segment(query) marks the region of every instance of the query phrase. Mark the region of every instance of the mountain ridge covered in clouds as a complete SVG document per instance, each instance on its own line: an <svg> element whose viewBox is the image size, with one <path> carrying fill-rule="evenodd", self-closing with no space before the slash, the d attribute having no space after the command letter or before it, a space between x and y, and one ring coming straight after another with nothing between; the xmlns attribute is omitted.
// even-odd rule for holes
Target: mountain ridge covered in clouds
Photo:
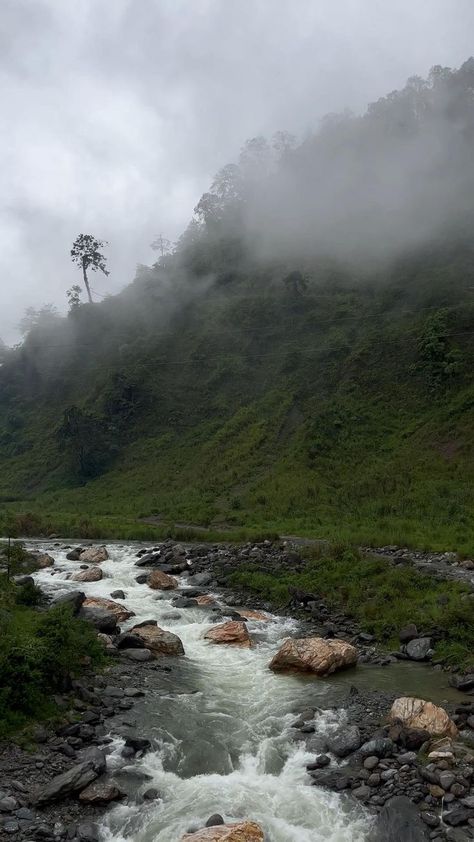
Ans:
<svg viewBox="0 0 474 842"><path fill-rule="evenodd" d="M155 517L165 524L180 522L283 530L337 536L345 532L364 540L427 542L437 546L474 547L468 512L472 505L473 467L470 428L473 413L474 257L471 232L474 215L474 59L470 59L457 71L434 67L428 80L410 79L406 87L373 104L362 118L344 115L326 120L320 132L299 144L288 133L248 140L237 163L223 167L196 207L194 218L172 251L160 255L154 267L139 267L135 281L118 295L97 304L74 306L66 319L47 309L31 315L23 344L4 352L0 378L0 486L4 504L13 511L63 512L73 526L84 520Z"/></svg>

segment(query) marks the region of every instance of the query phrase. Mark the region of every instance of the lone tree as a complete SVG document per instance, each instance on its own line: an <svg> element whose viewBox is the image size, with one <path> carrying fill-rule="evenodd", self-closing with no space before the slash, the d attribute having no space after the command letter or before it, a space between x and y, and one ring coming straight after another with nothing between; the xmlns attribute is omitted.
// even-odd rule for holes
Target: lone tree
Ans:
<svg viewBox="0 0 474 842"><path fill-rule="evenodd" d="M80 234L76 239L70 252L72 260L82 268L84 284L90 303L93 303L88 278L88 270L95 271L100 270L107 276L110 274L106 267L106 259L100 250L108 243L97 239L93 235L87 234Z"/></svg>

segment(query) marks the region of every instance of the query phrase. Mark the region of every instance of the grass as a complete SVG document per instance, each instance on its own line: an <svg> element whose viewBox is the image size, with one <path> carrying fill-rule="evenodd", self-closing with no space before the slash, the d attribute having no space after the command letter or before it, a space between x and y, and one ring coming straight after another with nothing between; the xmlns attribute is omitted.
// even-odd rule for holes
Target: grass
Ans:
<svg viewBox="0 0 474 842"><path fill-rule="evenodd" d="M378 641L388 648L398 648L398 634L401 628L410 623L415 623L420 633L432 636L436 644L435 655L448 665L462 669L474 668L474 622L473 599L468 587L454 582L438 582L410 568L390 565L381 560L367 558L351 549L340 548L329 553L319 550L310 550L303 569L296 571L265 573L250 565L230 575L229 584L252 591L277 606L286 604L290 597L289 587L295 587L324 599L330 608L342 611L361 625L362 630L375 635Z"/></svg>

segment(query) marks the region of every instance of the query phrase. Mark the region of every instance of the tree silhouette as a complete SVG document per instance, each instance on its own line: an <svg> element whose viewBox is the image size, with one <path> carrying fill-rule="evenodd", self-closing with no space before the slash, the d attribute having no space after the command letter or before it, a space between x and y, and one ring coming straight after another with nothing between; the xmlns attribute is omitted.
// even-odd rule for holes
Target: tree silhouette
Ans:
<svg viewBox="0 0 474 842"><path fill-rule="evenodd" d="M106 267L106 259L100 250L108 243L97 239L93 235L87 234L80 234L76 239L70 252L72 260L82 268L84 284L90 303L93 303L88 278L88 270L95 271L100 270L107 276L110 274Z"/></svg>

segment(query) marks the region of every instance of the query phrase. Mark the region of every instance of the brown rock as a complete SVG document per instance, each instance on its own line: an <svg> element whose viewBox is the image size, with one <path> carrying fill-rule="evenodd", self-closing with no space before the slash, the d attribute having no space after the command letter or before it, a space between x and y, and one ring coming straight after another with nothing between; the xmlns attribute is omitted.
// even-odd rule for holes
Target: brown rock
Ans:
<svg viewBox="0 0 474 842"><path fill-rule="evenodd" d="M55 562L53 557L46 553L40 553L35 557L35 561L38 569L43 569L54 565Z"/></svg>
<svg viewBox="0 0 474 842"><path fill-rule="evenodd" d="M408 697L401 697L393 703L389 716L389 721L392 722L400 721L407 726L414 728L420 728L425 730L432 736L443 736L456 737L458 732L457 728L444 709L436 706L432 703L419 699Z"/></svg>
<svg viewBox="0 0 474 842"><path fill-rule="evenodd" d="M261 612L251 609L235 608L234 610L242 617L246 619L264 622L269 622L271 617Z"/></svg>
<svg viewBox="0 0 474 842"><path fill-rule="evenodd" d="M71 577L73 581L88 582L100 581L103 577L103 571L98 567L91 567L79 572L75 574Z"/></svg>
<svg viewBox="0 0 474 842"><path fill-rule="evenodd" d="M134 612L128 610L122 605L109 599L98 597L87 597L82 604L84 608L90 607L93 608L102 608L113 614L116 618L118 623L122 622L134 616Z"/></svg>
<svg viewBox="0 0 474 842"><path fill-rule="evenodd" d="M129 633L141 638L144 642L144 647L151 651L152 655L156 658L162 655L169 656L175 656L184 655L184 648L182 642L178 636L155 625L141 625L132 628Z"/></svg>
<svg viewBox="0 0 474 842"><path fill-rule="evenodd" d="M109 781L101 780L96 780L88 786L80 793L79 798L81 802L90 804L105 803L120 799L125 797L125 793L120 790L115 784Z"/></svg>
<svg viewBox="0 0 474 842"><path fill-rule="evenodd" d="M81 552L80 556L80 560L84 562L95 563L99 563L104 561L108 559L109 555L106 548L103 546L99 547L91 547L86 549Z"/></svg>
<svg viewBox="0 0 474 842"><path fill-rule="evenodd" d="M445 794L445 790L439 786L435 784L431 784L433 785L429 785L429 789L430 795L434 798L439 799L443 798Z"/></svg>
<svg viewBox="0 0 474 842"><path fill-rule="evenodd" d="M242 822L228 824L212 827L202 829L194 833L186 834L183 836L181 842L264 842L264 834L262 828L257 824L251 821L244 821Z"/></svg>
<svg viewBox="0 0 474 842"><path fill-rule="evenodd" d="M213 627L203 636L214 644L226 644L238 646L244 648L249 648L251 645L250 637L245 623L240 621L230 621Z"/></svg>
<svg viewBox="0 0 474 842"><path fill-rule="evenodd" d="M215 598L210 595L202 595L194 598L196 601L198 605L212 605L216 603L216 602Z"/></svg>
<svg viewBox="0 0 474 842"><path fill-rule="evenodd" d="M287 639L272 660L269 666L273 671L284 670L309 671L321 676L326 676L336 671L356 665L358 656L355 647L344 641L338 639L304 638L302 639Z"/></svg>
<svg viewBox="0 0 474 842"><path fill-rule="evenodd" d="M147 583L150 588L158 590L170 590L178 587L178 583L175 578L159 570L154 570L148 575Z"/></svg>

